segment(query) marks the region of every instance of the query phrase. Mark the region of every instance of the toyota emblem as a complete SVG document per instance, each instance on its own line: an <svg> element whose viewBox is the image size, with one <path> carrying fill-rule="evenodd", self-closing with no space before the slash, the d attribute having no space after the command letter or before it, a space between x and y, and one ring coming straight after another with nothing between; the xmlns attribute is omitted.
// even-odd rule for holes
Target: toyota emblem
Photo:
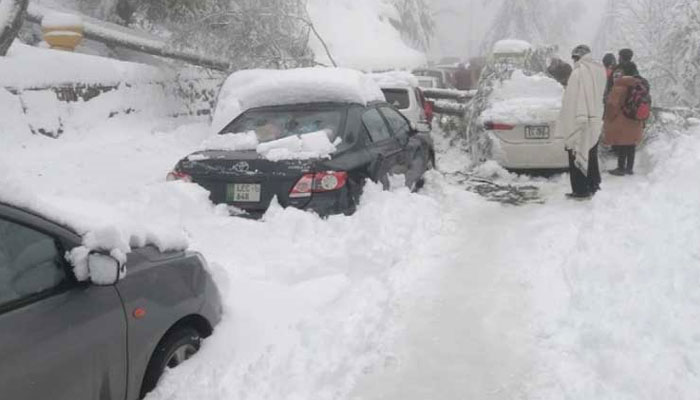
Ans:
<svg viewBox="0 0 700 400"><path fill-rule="evenodd" d="M242 161L244 162L239 162L233 165L232 168L234 171L239 172L247 172L250 170L250 166L248 162Z"/></svg>

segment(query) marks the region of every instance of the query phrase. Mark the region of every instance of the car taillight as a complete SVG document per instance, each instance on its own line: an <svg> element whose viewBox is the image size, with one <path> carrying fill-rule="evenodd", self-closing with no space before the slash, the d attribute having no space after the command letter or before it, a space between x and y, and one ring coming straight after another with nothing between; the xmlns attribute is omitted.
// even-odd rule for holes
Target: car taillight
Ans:
<svg viewBox="0 0 700 400"><path fill-rule="evenodd" d="M290 192L289 197L292 198L299 198L310 197L314 193L328 192L331 191L338 190L345 186L348 177L347 172L326 171L328 172L308 173L303 175L296 183Z"/></svg>
<svg viewBox="0 0 700 400"><path fill-rule="evenodd" d="M432 123L432 121L434 117L434 107L432 102L430 101L425 101L424 106L424 110L426 117L426 119L428 123Z"/></svg>
<svg viewBox="0 0 700 400"><path fill-rule="evenodd" d="M192 182L192 177L188 174L178 171L174 171L167 174L166 179L168 181L177 181Z"/></svg>
<svg viewBox="0 0 700 400"><path fill-rule="evenodd" d="M515 128L515 126L513 125L503 123L485 122L484 126L486 130L511 130Z"/></svg>

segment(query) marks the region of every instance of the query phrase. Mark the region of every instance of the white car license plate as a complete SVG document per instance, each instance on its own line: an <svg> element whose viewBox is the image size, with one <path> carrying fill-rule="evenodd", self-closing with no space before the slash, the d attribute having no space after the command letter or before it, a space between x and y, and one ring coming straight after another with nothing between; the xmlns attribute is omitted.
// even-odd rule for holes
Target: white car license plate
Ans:
<svg viewBox="0 0 700 400"><path fill-rule="evenodd" d="M227 201L234 202L260 202L261 196L261 184L228 184L227 187L227 196L226 194Z"/></svg>
<svg viewBox="0 0 700 400"><path fill-rule="evenodd" d="M525 139L550 139L550 127L545 125L543 126L525 126Z"/></svg>

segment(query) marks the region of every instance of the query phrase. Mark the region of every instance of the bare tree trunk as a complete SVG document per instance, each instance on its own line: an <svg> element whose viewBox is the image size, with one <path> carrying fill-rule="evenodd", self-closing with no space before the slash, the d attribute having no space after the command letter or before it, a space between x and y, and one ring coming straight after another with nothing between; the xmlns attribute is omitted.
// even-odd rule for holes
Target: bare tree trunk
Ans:
<svg viewBox="0 0 700 400"><path fill-rule="evenodd" d="M0 56L5 56L8 50L18 33L22 25L24 15L28 5L28 0L0 0Z"/></svg>

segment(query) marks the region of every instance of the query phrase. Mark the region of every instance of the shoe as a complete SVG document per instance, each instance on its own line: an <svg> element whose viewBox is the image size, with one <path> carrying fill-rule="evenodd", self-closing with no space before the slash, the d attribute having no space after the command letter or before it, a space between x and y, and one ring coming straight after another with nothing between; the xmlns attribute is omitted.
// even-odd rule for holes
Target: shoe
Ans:
<svg viewBox="0 0 700 400"><path fill-rule="evenodd" d="M634 171L630 170L626 170L625 173L627 175L634 175Z"/></svg>
<svg viewBox="0 0 700 400"><path fill-rule="evenodd" d="M623 176L627 174L626 171L618 168L619 169L616 169L609 171L610 174L616 176Z"/></svg>
<svg viewBox="0 0 700 400"><path fill-rule="evenodd" d="M581 200L588 199L592 198L593 194L589 193L584 194L578 193L567 193L566 196L567 198L572 199Z"/></svg>

